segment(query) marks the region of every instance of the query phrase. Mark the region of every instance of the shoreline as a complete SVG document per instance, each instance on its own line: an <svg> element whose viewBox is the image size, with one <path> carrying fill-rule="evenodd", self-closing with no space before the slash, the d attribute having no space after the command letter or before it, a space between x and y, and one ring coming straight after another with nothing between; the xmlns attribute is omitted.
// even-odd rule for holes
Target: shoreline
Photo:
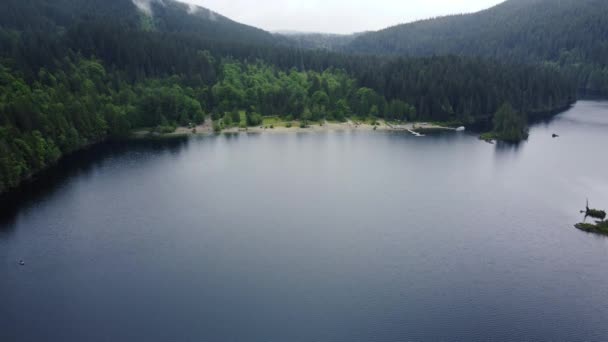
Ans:
<svg viewBox="0 0 608 342"><path fill-rule="evenodd" d="M425 122L391 124L379 119L376 126L368 123L361 123L349 120L345 122L326 122L322 125L318 123L311 124L303 129L298 122L294 122L290 128L282 125L272 128L268 126L257 126L244 128L234 127L224 129L220 132L215 132L211 121L207 119L205 123L192 128L184 127L178 127L173 133L155 133L150 130L137 130L132 133L134 137L147 137L151 136L164 137L206 135L247 133L314 133L337 132L353 131L372 132L376 131L381 132L403 132L417 136L424 136L426 133L444 131L456 131L458 129Z"/></svg>

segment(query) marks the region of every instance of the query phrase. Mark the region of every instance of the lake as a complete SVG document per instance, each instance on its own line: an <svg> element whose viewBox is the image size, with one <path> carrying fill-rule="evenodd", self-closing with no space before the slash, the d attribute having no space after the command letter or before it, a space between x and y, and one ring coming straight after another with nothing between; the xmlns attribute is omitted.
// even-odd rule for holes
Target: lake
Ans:
<svg viewBox="0 0 608 342"><path fill-rule="evenodd" d="M359 132L203 136L184 139L104 144L72 156L4 202L0 228L0 341L333 341L604 341L608 339L608 238L579 231L572 226L583 219L579 213L588 197L592 207L608 209L608 102L580 101L571 110L531 127L530 140L517 146L488 144L467 133L447 133L419 138L403 133Z"/></svg>

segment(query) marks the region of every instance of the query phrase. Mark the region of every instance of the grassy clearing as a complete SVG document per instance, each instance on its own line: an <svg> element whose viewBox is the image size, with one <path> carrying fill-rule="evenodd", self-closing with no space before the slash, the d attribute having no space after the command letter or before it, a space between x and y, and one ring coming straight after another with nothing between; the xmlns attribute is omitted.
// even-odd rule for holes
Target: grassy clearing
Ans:
<svg viewBox="0 0 608 342"><path fill-rule="evenodd" d="M496 138L498 138L496 134L492 132L488 132L480 135L479 139L487 142L491 142L498 139Z"/></svg>
<svg viewBox="0 0 608 342"><path fill-rule="evenodd" d="M433 125L442 127L451 128L456 128L464 126L466 126L466 124L464 122L456 120L452 120L454 121L438 122L431 122Z"/></svg>
<svg viewBox="0 0 608 342"><path fill-rule="evenodd" d="M277 116L268 116L263 118L263 123L261 124L265 127L271 127L269 126L278 127L285 127L287 123L288 122L282 119Z"/></svg>
<svg viewBox="0 0 608 342"><path fill-rule="evenodd" d="M264 127L271 128L286 127L285 128L297 127L301 127L301 122L297 120L289 120L283 119L277 116L268 116L263 118L262 126ZM309 125L313 124L312 121Z"/></svg>
<svg viewBox="0 0 608 342"><path fill-rule="evenodd" d="M247 127L247 123L246 112L244 111L239 111L240 121L239 126L244 127L242 126Z"/></svg>

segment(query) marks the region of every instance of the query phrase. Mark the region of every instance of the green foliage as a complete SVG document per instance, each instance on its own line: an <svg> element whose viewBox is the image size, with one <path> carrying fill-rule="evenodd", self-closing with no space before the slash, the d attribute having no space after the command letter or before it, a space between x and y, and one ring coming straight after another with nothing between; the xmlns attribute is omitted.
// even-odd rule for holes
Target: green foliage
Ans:
<svg viewBox="0 0 608 342"><path fill-rule="evenodd" d="M488 132L481 134L479 138L481 140L483 140L487 142L491 142L498 139L498 136L493 132Z"/></svg>
<svg viewBox="0 0 608 342"><path fill-rule="evenodd" d="M346 100L342 99L338 101L337 101L335 110L334 111L333 119L334 119L341 122L343 122L347 120L345 119L351 115L351 110Z"/></svg>
<svg viewBox="0 0 608 342"><path fill-rule="evenodd" d="M111 137L128 135L133 127L155 127L154 132L163 134L175 132L177 124L185 126L203 122L204 118L201 104L196 98L203 90L179 86L181 80L175 77L164 79L150 79L140 83L130 84L120 81L120 73L108 73L100 61L79 59L72 61L68 59L62 62L53 74L41 68L36 81L29 83L16 73L0 64L0 171L0 193L16 186L23 180L57 161L62 155Z"/></svg>
<svg viewBox="0 0 608 342"><path fill-rule="evenodd" d="M263 122L263 116L257 113L253 113L247 112L246 115L246 120L247 126L257 126L262 124Z"/></svg>
<svg viewBox="0 0 608 342"><path fill-rule="evenodd" d="M355 105L362 101L374 101L371 107L364 110L372 110L377 101L381 106L384 98L371 89L365 88L362 100L354 95L356 81L342 71L329 70L319 73L312 71L305 72L292 69L288 72L284 72L275 67L260 62L248 65L233 61L227 61L222 64L223 77L217 84L212 87L212 101L219 111L229 109L231 114L230 121L224 117L224 122L233 123L244 118L238 116L238 108L255 108L259 115L277 116L283 120L321 121L332 117L331 113L338 112L337 116L343 119L350 114L350 107L348 103L352 101ZM248 125L255 125L260 123L259 118L252 117L248 119Z"/></svg>
<svg viewBox="0 0 608 342"><path fill-rule="evenodd" d="M605 235L608 235L608 221L599 221L594 224L592 223L580 223L575 225L575 227L581 230L593 233Z"/></svg>
<svg viewBox="0 0 608 342"><path fill-rule="evenodd" d="M213 129L215 133L219 133L223 130L223 126L220 121L215 121L213 124Z"/></svg>
<svg viewBox="0 0 608 342"><path fill-rule="evenodd" d="M69 65L71 71L70 75L63 74L51 75L44 70L40 71L41 82L29 85L21 78L13 73L7 68L0 65L0 171L0 193L17 185L24 179L58 160L62 154L68 153L85 145L98 141L112 133L121 133L129 124L121 119L127 109L114 107L109 99L110 95L103 87L96 88L96 84L103 83L106 77L105 69L96 61L80 61Z"/></svg>
<svg viewBox="0 0 608 342"><path fill-rule="evenodd" d="M222 120L223 125L226 127L232 127L234 123L232 117L233 116L229 114L231 113L226 113Z"/></svg>
<svg viewBox="0 0 608 342"><path fill-rule="evenodd" d="M586 212L586 216L598 219L603 220L606 218L606 212L602 210L593 209L587 208Z"/></svg>
<svg viewBox="0 0 608 342"><path fill-rule="evenodd" d="M386 120L412 121L416 120L416 108L403 101L396 99L398 100L392 100L389 105L388 111L385 116Z"/></svg>
<svg viewBox="0 0 608 342"><path fill-rule="evenodd" d="M195 99L195 90L181 87L178 80L172 78L164 80L150 80L132 89L139 99L134 100L136 106L138 110L137 117L133 122L133 126L152 126L157 123L165 121L183 126L187 126L192 122L199 124L204 121L204 114L200 102Z"/></svg>
<svg viewBox="0 0 608 342"><path fill-rule="evenodd" d="M518 142L527 139L528 137L527 119L525 115L515 111L509 103L504 103L495 114L493 122L494 124L494 129L493 134L496 139L509 142Z"/></svg>
<svg viewBox="0 0 608 342"><path fill-rule="evenodd" d="M241 122L241 116L239 111L238 110L234 110L230 112L230 117L232 122L235 124L239 125Z"/></svg>

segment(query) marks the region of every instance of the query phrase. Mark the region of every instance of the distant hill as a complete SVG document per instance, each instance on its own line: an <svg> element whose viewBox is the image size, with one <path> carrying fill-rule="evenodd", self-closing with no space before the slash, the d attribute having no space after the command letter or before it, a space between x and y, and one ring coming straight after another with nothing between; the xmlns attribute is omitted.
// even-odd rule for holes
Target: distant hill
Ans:
<svg viewBox="0 0 608 342"><path fill-rule="evenodd" d="M608 0L509 0L490 9L471 14L448 16L395 26L380 31L366 33L356 38L343 49L352 53L401 55L411 56L454 55L489 57L514 62L550 62L558 64L563 71L575 74L580 78L581 89L608 95Z"/></svg>
<svg viewBox="0 0 608 342"><path fill-rule="evenodd" d="M189 33L196 34L203 38L226 41L243 42L261 44L276 44L284 40L260 29L238 23L203 7L191 5L172 0L101 0L3 0L1 5L0 18L0 24L2 28L23 31L38 31L43 32L64 30L79 21L99 21L111 25L118 25L132 29L154 30L172 33Z"/></svg>

